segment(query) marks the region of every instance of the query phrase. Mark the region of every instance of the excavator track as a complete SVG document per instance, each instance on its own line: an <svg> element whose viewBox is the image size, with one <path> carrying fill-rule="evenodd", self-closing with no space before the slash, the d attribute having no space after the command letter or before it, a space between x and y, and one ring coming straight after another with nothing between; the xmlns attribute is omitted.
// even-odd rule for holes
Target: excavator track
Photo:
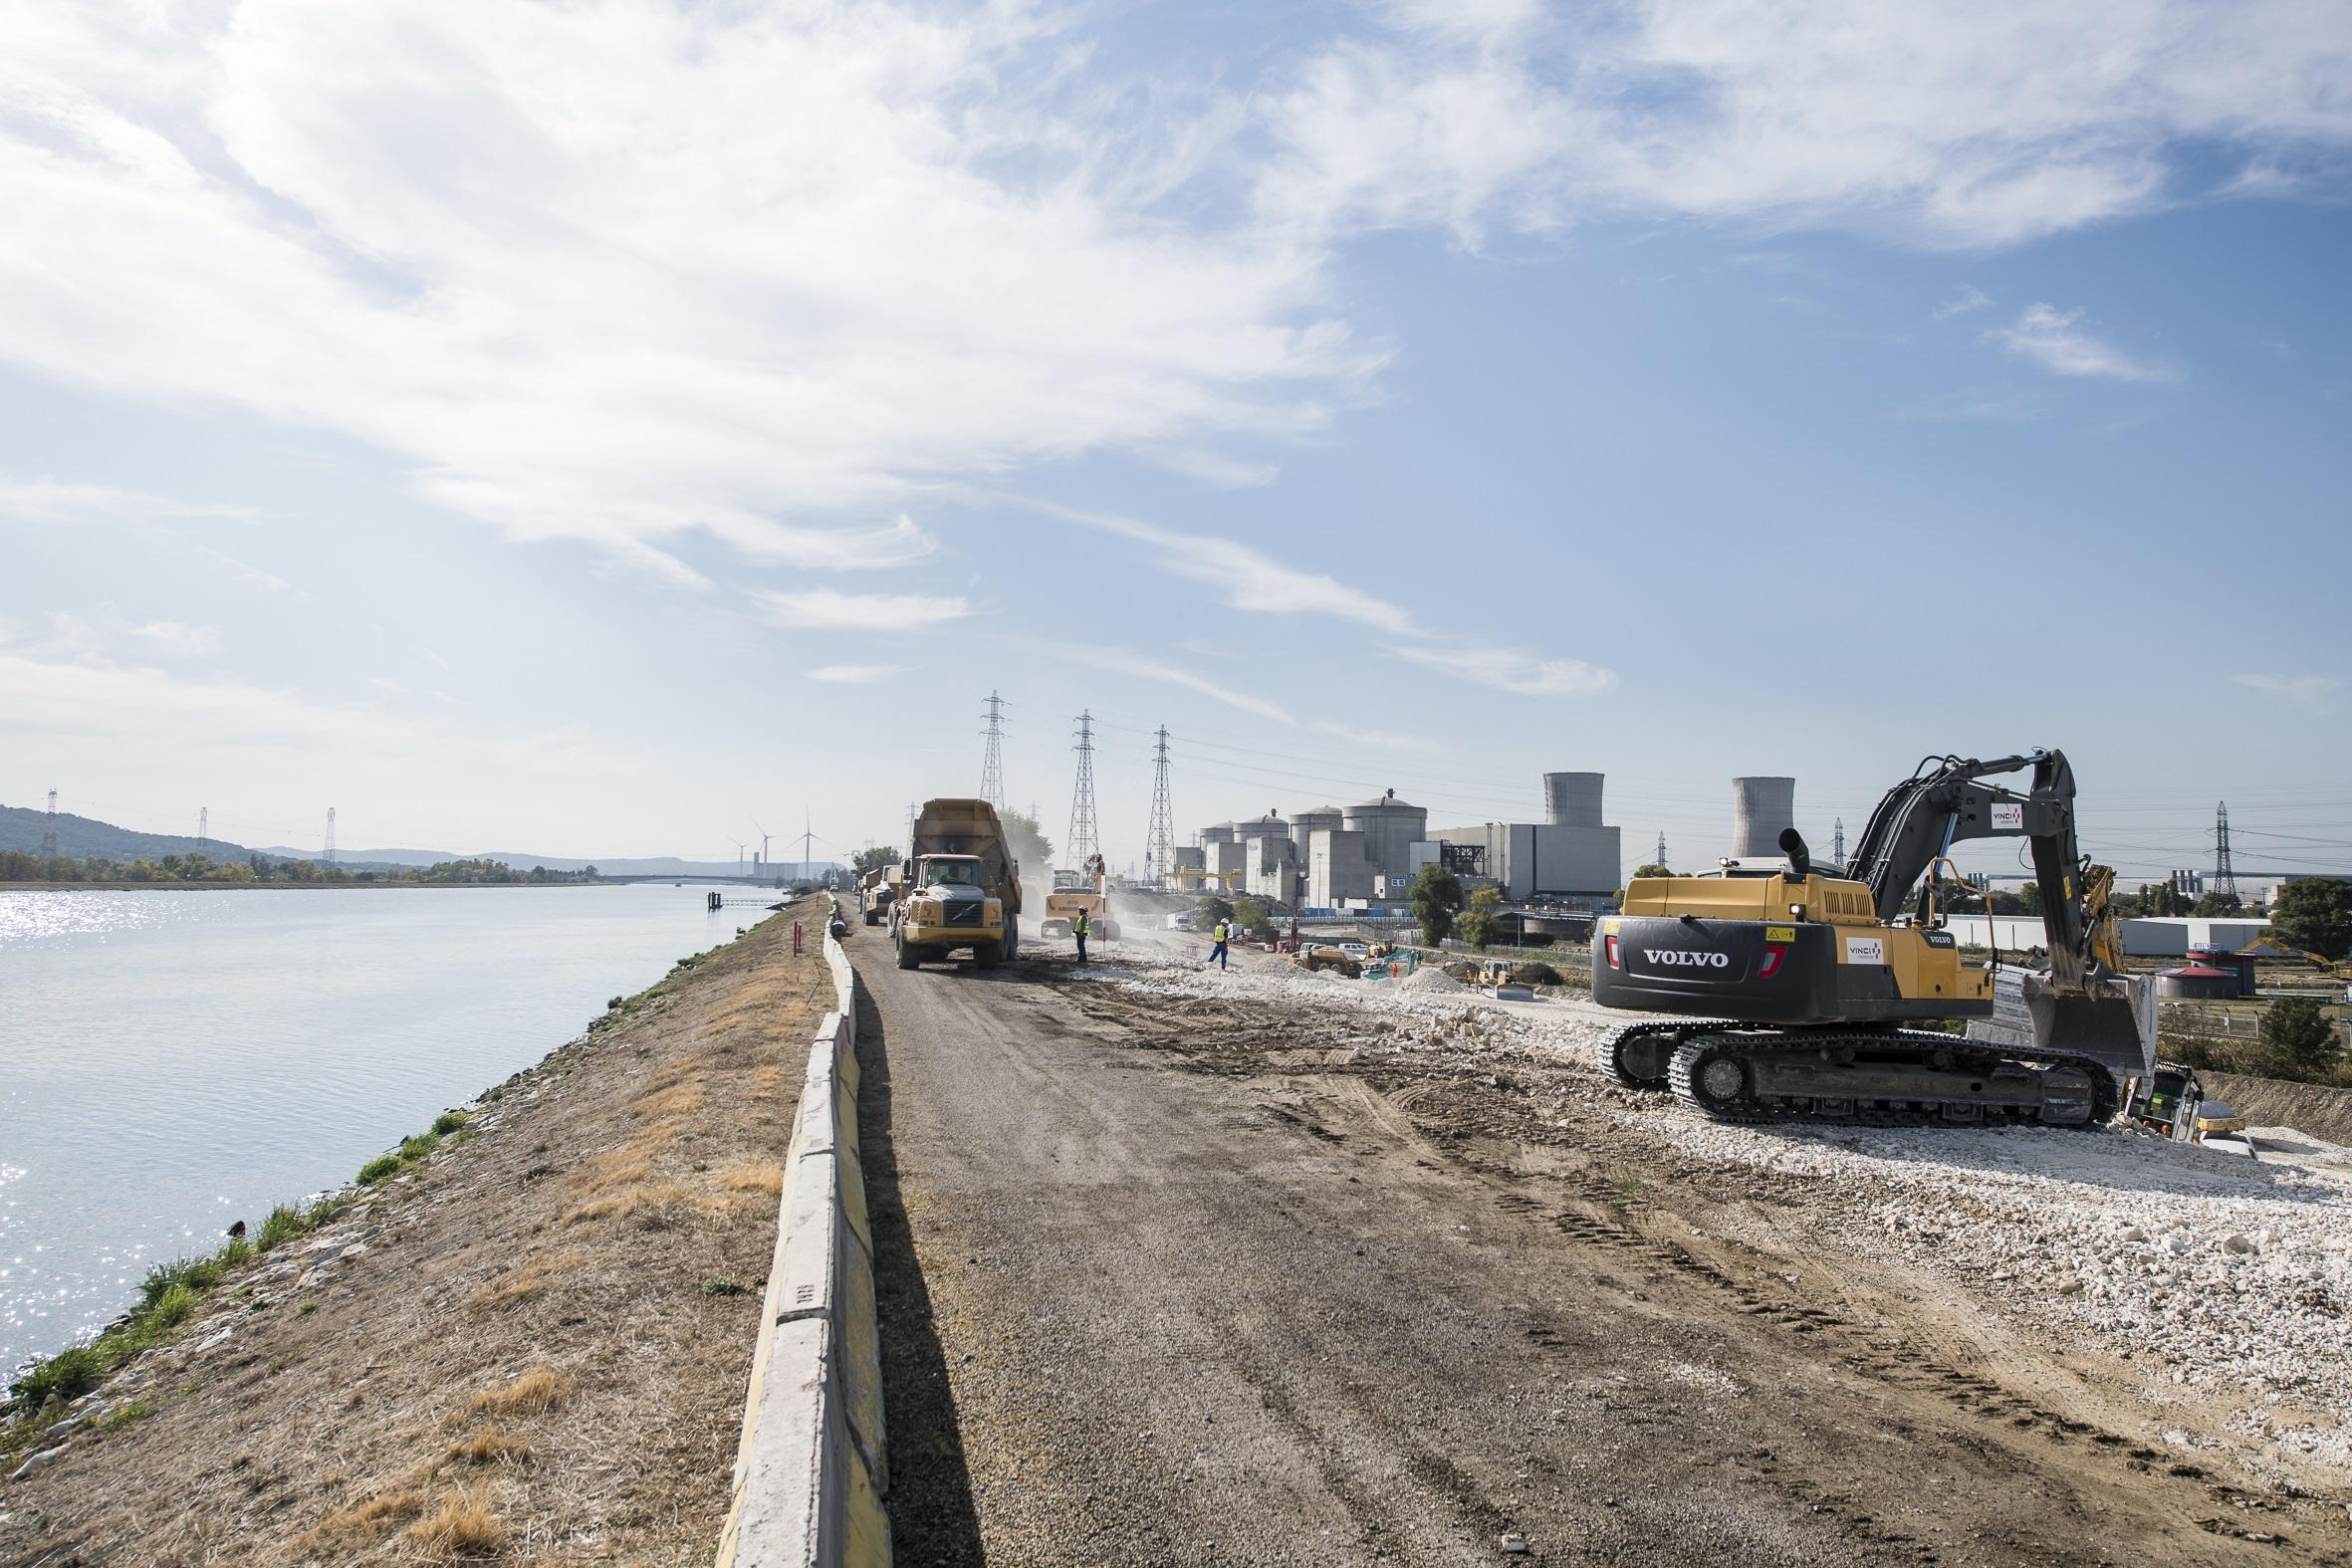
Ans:
<svg viewBox="0 0 2352 1568"><path fill-rule="evenodd" d="M2117 1113L2118 1083L2105 1064L2081 1052L2020 1045L1988 1045L1939 1031L1814 1029L1787 1031L1700 1025L1680 1042L1668 1067L1668 1083L1677 1098L1715 1120L1751 1123L1836 1123L1881 1126L2027 1126L2102 1127Z"/></svg>
<svg viewBox="0 0 2352 1568"><path fill-rule="evenodd" d="M1601 1038L1594 1047L1595 1062L1604 1075L1625 1088L1640 1090L1665 1090L1669 1087L1668 1064L1676 1049L1691 1033L1741 1028L1740 1019L1649 1019L1629 1024Z"/></svg>

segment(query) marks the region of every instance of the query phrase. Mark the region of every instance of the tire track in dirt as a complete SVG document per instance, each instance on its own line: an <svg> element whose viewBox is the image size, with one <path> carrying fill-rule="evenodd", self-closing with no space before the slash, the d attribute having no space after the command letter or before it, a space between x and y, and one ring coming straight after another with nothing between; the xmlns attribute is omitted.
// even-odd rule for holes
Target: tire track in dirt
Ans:
<svg viewBox="0 0 2352 1568"><path fill-rule="evenodd" d="M1433 1080L1462 1092L1499 1088L1489 1063L1403 1051L1368 1063L1346 1046L1362 1043L1361 1027L1326 1014L1303 1013L1290 1029L1268 1023L1262 1004L1248 1009L1192 998L1170 1008L1106 987L1072 987L1074 1005L1093 1021L1133 1043L1169 1052L1194 1071L1277 1080L1347 1078L1383 1107L1372 1114L1392 1134L1408 1134L1428 1165L1433 1158L1495 1186L1494 1209L1508 1220L1540 1224L1576 1247L1642 1265L1853 1378L1947 1406L2011 1455L2037 1465L2063 1455L2067 1465L2105 1472L2133 1490L2166 1495L2206 1533L2271 1549L2282 1558L2352 1564L2352 1553L2323 1537L2342 1534L2346 1501L2285 1487L2232 1482L2212 1469L2015 1389L1980 1366L1939 1353L1933 1332L1900 1333L1770 1282L1778 1277L1761 1269L1750 1279L1627 1221L1623 1186L1575 1169L1547 1169L1535 1176L1470 1148L1473 1139L1557 1145L1565 1140L1527 1113L1483 1106L1466 1117L1429 1103ZM1269 1104L1266 1110L1329 1143L1344 1144L1347 1135L1290 1107ZM1568 1068L1512 1061L1514 1075L1567 1076ZM1555 1334L1535 1323L1526 1337L1538 1351L1554 1349ZM1932 1562L1934 1550L1898 1532L1872 1534L1889 1545L1916 1546ZM1547 1203L1519 1189L1545 1183L1557 1196ZM1821 1508L1840 1506L1824 1491Z"/></svg>

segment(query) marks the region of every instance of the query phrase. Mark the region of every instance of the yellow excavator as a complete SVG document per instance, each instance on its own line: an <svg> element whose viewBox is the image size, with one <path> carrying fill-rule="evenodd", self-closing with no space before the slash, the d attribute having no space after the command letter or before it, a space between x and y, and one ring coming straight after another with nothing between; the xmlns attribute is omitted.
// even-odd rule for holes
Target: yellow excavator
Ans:
<svg viewBox="0 0 2352 1568"><path fill-rule="evenodd" d="M1847 867L1816 869L1800 834L1782 832L1783 863L1725 862L1718 875L1634 878L1619 913L1596 922L1593 997L1603 1007L1671 1016L1630 1023L1599 1042L1600 1066L1627 1087L1665 1089L1713 1118L1738 1121L1855 1121L1868 1123L2104 1125L2116 1112L2125 1079L2147 1079L2153 1068L2153 1014L2144 982L2125 979L2110 903L2112 873L2079 854L2074 825L2074 778L2062 753L2039 751L1996 760L1929 758L1879 802ZM1943 918L1956 842L2016 836L2030 843L2044 923L2048 970L2028 972L1965 958ZM1995 781L2030 769L2030 784L2014 789Z"/></svg>

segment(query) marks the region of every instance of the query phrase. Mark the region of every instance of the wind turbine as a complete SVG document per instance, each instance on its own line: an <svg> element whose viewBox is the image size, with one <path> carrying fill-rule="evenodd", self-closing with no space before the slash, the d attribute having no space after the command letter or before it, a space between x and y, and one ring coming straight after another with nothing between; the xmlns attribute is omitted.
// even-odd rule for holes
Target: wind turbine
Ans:
<svg viewBox="0 0 2352 1568"><path fill-rule="evenodd" d="M810 850L813 834L810 830L810 821L808 809L805 803L804 818L804 847L803 858L799 871L799 880L806 880L810 879Z"/></svg>
<svg viewBox="0 0 2352 1568"><path fill-rule="evenodd" d="M770 864L768 850L771 835L754 820L754 827L759 830L762 849L757 864L763 866Z"/></svg>
<svg viewBox="0 0 2352 1568"><path fill-rule="evenodd" d="M744 855L748 848L746 841L735 840L729 835L729 842L734 842L738 849L738 876L742 877L744 873Z"/></svg>

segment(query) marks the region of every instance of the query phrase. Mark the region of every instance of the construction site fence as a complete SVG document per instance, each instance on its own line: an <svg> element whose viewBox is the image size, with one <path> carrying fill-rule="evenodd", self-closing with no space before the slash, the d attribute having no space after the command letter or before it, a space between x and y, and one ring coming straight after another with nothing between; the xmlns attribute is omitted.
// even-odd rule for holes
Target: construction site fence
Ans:
<svg viewBox="0 0 2352 1568"><path fill-rule="evenodd" d="M832 977L835 1003L816 1033L796 1107L782 1190L778 1237L769 1273L734 1473L732 1503L715 1558L716 1568L869 1568L892 1560L886 1505L888 1480L872 1250L857 1133L856 976L831 928L841 920L838 899L828 899L823 955Z"/></svg>

